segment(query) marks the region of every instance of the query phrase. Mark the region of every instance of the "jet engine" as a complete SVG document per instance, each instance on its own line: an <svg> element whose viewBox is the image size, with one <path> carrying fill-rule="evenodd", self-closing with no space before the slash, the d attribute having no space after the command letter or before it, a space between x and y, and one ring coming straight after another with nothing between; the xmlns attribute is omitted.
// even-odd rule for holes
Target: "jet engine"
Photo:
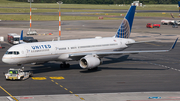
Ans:
<svg viewBox="0 0 180 101"><path fill-rule="evenodd" d="M101 64L101 60L95 55L96 56L92 55L88 55L86 56L82 58L81 58L79 62L80 66L81 67L85 69L91 69L96 67L100 65Z"/></svg>

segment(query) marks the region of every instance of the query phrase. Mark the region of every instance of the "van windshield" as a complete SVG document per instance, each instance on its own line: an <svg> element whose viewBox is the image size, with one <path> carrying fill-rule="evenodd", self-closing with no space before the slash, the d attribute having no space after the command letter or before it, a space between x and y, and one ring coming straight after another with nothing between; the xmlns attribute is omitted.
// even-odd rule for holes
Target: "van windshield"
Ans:
<svg viewBox="0 0 180 101"><path fill-rule="evenodd" d="M14 41L19 41L19 38L14 38Z"/></svg>

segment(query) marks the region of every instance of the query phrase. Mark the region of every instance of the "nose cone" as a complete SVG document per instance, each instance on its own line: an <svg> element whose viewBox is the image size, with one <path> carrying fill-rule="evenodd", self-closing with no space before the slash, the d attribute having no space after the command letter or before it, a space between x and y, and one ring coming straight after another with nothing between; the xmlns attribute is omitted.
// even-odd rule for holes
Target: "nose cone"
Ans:
<svg viewBox="0 0 180 101"><path fill-rule="evenodd" d="M10 64L10 60L9 62L10 59L9 59L5 56L2 57L2 62L9 64Z"/></svg>

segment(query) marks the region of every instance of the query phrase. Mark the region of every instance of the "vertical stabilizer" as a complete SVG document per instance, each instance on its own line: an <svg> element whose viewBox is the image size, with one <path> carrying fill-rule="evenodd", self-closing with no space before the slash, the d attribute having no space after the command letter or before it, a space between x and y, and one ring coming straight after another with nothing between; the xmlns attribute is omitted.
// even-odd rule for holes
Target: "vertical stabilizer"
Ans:
<svg viewBox="0 0 180 101"><path fill-rule="evenodd" d="M117 34L114 36L117 38L129 38L130 35L133 22L135 12L136 8L136 6L132 5L134 6L131 6L125 17L122 22L121 25L120 24L118 31L117 29Z"/></svg>
<svg viewBox="0 0 180 101"><path fill-rule="evenodd" d="M180 14L180 1L178 1L179 11Z"/></svg>
<svg viewBox="0 0 180 101"><path fill-rule="evenodd" d="M22 29L20 38L19 43L22 44L23 42L23 31Z"/></svg>

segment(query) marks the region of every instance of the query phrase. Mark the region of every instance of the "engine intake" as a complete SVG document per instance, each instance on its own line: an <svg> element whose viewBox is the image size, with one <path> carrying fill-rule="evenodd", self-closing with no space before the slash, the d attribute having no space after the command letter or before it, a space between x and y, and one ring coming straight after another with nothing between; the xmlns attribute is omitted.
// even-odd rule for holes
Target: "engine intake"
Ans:
<svg viewBox="0 0 180 101"><path fill-rule="evenodd" d="M85 69L91 69L96 67L100 65L101 63L100 59L96 57L90 56L86 56L82 58L81 57L79 64L81 65L79 66Z"/></svg>

